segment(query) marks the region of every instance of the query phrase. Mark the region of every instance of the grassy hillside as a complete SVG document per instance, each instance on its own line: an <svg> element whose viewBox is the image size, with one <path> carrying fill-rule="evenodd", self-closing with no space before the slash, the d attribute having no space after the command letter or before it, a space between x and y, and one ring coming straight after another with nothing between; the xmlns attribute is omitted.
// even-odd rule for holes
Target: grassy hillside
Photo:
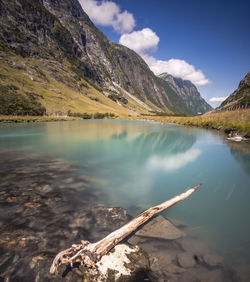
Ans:
<svg viewBox="0 0 250 282"><path fill-rule="evenodd" d="M100 113L111 113L116 116L125 117L140 112L147 113L147 111L132 101L128 101L128 105L125 107L107 97L93 86L89 82L78 76L71 70L71 66L67 60L60 62L55 60L30 57L24 58L13 53L2 49L0 52L0 114L5 115L41 115L45 114L50 115L57 114L62 115L67 114L69 110L73 113L87 113L91 114ZM131 103L133 103L133 107L129 108Z"/></svg>
<svg viewBox="0 0 250 282"><path fill-rule="evenodd" d="M164 122L177 123L177 124L207 128L222 130L226 132L227 134L232 133L238 133L246 137L250 138L250 109L244 109L246 110L226 111L228 112L206 114L201 116L189 117L182 117L160 116L162 117L154 116L149 116L146 118L153 120Z"/></svg>

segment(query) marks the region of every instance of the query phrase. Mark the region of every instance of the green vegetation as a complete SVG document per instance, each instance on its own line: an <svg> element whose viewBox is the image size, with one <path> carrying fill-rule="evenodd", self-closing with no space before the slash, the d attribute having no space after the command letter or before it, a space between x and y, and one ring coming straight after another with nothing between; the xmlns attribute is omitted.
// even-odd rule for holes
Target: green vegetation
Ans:
<svg viewBox="0 0 250 282"><path fill-rule="evenodd" d="M43 59L32 57L28 57L24 58L10 51L4 52L0 50L0 55L3 59L1 60L0 79L0 115L18 115L39 116L43 115L54 116L66 116L69 110L73 113L79 113L88 119L88 115L94 116L96 113L100 113L107 117L107 113L112 113L116 116L120 116L125 118L132 112L120 106L97 90L86 80L77 76L71 69L71 64L66 60L60 63L56 60L52 59ZM112 114L108 117L112 117Z"/></svg>
<svg viewBox="0 0 250 282"><path fill-rule="evenodd" d="M81 118L73 117L58 117L40 116L0 116L0 123L11 123L16 122L14 123L27 122L43 122L60 121L68 121L77 120L81 120Z"/></svg>
<svg viewBox="0 0 250 282"><path fill-rule="evenodd" d="M19 88L15 85L9 84L11 85L0 85L0 114L5 115L27 115L36 116L43 115L47 112L46 111L45 107L42 106L40 102L37 101L37 93L27 92L24 94L18 92Z"/></svg>
<svg viewBox="0 0 250 282"><path fill-rule="evenodd" d="M246 109L244 110L240 110L223 112L219 113L213 113L199 116L189 117L180 117L166 116L162 117L156 116L148 116L148 119L164 122L176 123L181 125L194 126L205 128L209 128L218 130L222 130L226 133L239 134L249 138L250 136L250 109Z"/></svg>
<svg viewBox="0 0 250 282"><path fill-rule="evenodd" d="M107 97L115 102L119 101L123 103L123 104L127 104L128 102L128 100L124 97L114 93L111 94Z"/></svg>
<svg viewBox="0 0 250 282"><path fill-rule="evenodd" d="M165 116L169 117L171 116L176 117L180 116L178 117L183 117L187 116L186 114L182 113L176 113L170 114L167 112L157 112L151 111L152 115L150 116ZM148 114L144 114L142 115L146 115Z"/></svg>
<svg viewBox="0 0 250 282"><path fill-rule="evenodd" d="M98 113L98 112L94 114L82 113L84 114L78 113L71 113L69 110L68 114L69 116L62 117L50 116L20 116L0 115L0 122L6 123L10 123L15 122L15 123L24 122L41 122L60 121L69 121L87 119L99 119L110 118L114 118L117 116L113 113Z"/></svg>
<svg viewBox="0 0 250 282"><path fill-rule="evenodd" d="M73 113L70 111L68 111L68 116L72 117L76 117L84 119L97 119L110 118L114 118L116 117L114 113L100 113L98 112L94 114L82 113Z"/></svg>

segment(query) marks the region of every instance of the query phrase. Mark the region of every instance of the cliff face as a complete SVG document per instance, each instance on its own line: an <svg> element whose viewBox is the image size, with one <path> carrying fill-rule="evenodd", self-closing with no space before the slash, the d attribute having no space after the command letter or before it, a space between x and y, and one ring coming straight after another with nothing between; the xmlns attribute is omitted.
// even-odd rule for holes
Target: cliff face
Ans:
<svg viewBox="0 0 250 282"><path fill-rule="evenodd" d="M233 110L240 109L249 108L250 106L250 72L248 72L246 76L241 80L239 85L237 89L224 101L222 103L216 110L217 111Z"/></svg>
<svg viewBox="0 0 250 282"><path fill-rule="evenodd" d="M62 26L69 31L79 51L78 58L89 65L97 77L94 78L104 89L113 91L114 82L144 102L152 103L161 109L168 110L168 104L172 105L167 94L154 75L140 56L133 51L124 46L110 42L100 30L96 28L82 8L77 0L63 1L41 0L45 8L59 20Z"/></svg>
<svg viewBox="0 0 250 282"><path fill-rule="evenodd" d="M96 28L82 8L77 0L1 0L0 5L0 47L2 51L9 50L25 59L36 58L45 61L53 62L53 66L50 66L51 74L55 79L67 84L67 86L81 91L81 79L85 80L107 96L112 95L112 100L127 101L124 96L127 92L147 105L144 109L156 111L163 111L171 113L189 113L197 112L186 103L184 95L181 96L169 87L168 83L155 76L141 57L133 51L124 46L110 42L100 30ZM66 80L62 73L68 70L72 72ZM125 102L122 106L128 107ZM40 69L41 65L36 66Z"/></svg>
<svg viewBox="0 0 250 282"><path fill-rule="evenodd" d="M212 108L201 96L196 87L192 82L188 80L184 80L180 78L173 77L173 76L167 73L163 73L158 76L168 82L169 86L175 91L184 103L187 109L190 113L191 114L195 115L199 113L205 113L212 110Z"/></svg>

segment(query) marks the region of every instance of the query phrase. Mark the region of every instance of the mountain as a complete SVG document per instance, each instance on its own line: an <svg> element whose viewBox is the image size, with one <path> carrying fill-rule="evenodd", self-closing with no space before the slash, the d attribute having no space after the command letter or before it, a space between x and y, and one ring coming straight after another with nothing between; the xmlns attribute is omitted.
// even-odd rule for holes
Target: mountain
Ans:
<svg viewBox="0 0 250 282"><path fill-rule="evenodd" d="M133 51L124 46L109 41L105 36L91 21L77 0L0 0L0 61L1 65L0 78L0 114L23 114L64 113L68 111L75 112L112 112L119 115L126 115L140 113L147 113L151 111L174 113L196 113L185 101L182 96L178 95L167 82L155 76L141 57Z"/></svg>
<svg viewBox="0 0 250 282"><path fill-rule="evenodd" d="M183 101L185 106L185 110L183 109L184 112L189 112L189 114L196 115L200 113L205 113L212 110L212 108L201 96L196 87L192 82L188 80L184 80L180 78L175 77L167 73L163 73L158 76L169 83L169 85L174 92L178 94L179 98Z"/></svg>
<svg viewBox="0 0 250 282"><path fill-rule="evenodd" d="M248 108L250 107L250 72L248 72L246 76L241 80L239 85L237 89L225 100L224 100L218 108L216 108L216 111L221 111L232 110Z"/></svg>

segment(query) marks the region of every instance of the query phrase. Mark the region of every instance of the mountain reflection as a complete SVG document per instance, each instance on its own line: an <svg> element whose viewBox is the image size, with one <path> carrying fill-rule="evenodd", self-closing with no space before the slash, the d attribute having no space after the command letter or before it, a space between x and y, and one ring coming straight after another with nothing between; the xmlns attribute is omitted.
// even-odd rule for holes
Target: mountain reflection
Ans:
<svg viewBox="0 0 250 282"><path fill-rule="evenodd" d="M93 156L92 161L93 165L104 162L114 162L118 167L127 161L134 164L145 163L150 157L155 156L165 157L171 154L179 154L184 153L192 147L196 140L196 131L181 129L175 126L164 127L159 124L151 124L147 122L97 121L89 121L91 122L67 123L62 126L57 124L47 124L47 140L51 149L55 147L56 150L63 149L67 146L67 155L71 154L76 155L78 159ZM178 155L188 163L187 158L189 153L197 155L197 152L190 151L188 154Z"/></svg>
<svg viewBox="0 0 250 282"><path fill-rule="evenodd" d="M196 140L196 136L192 133L185 131L181 132L175 128L165 131L159 130L158 132L146 133L142 134L133 141L131 145L135 147L140 151L142 151L148 156L154 155L159 156L164 156L170 154L176 154L184 152L188 150L192 147Z"/></svg>

